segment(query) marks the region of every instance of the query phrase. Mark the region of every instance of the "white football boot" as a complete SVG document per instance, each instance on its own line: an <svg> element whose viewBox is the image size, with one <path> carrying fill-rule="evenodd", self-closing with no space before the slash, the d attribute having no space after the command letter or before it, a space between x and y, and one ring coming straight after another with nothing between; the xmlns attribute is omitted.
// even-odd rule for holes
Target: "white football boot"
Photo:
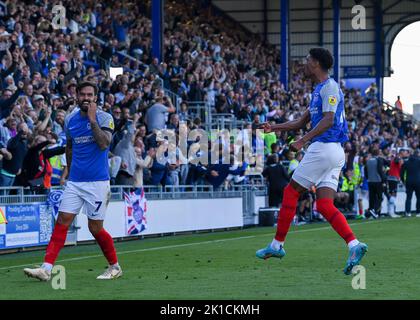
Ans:
<svg viewBox="0 0 420 320"><path fill-rule="evenodd" d="M103 274L99 275L96 279L103 280L110 280L115 279L121 277L123 273L121 267L119 266L109 266L105 271Z"/></svg>
<svg viewBox="0 0 420 320"><path fill-rule="evenodd" d="M25 274L29 277L35 278L40 280L43 281L49 281L51 278L51 272L49 272L45 269L41 267L37 267L39 268L26 268L23 270Z"/></svg>

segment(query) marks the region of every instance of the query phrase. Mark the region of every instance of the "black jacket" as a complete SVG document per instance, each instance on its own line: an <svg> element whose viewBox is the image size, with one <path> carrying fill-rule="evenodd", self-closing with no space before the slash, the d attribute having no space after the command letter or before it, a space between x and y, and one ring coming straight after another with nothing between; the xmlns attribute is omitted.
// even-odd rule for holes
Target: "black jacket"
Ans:
<svg viewBox="0 0 420 320"><path fill-rule="evenodd" d="M40 150L45 147L51 142L45 141L29 149L24 159L22 172L25 183L26 182L35 178L36 174L42 170L45 170L45 165L42 164L40 160ZM46 149L42 151L44 160L48 159L57 155L63 154L65 151L65 147L57 147L52 149Z"/></svg>
<svg viewBox="0 0 420 320"><path fill-rule="evenodd" d="M262 174L267 180L269 184L269 189L271 190L280 191L289 183L289 179L290 179L286 169L280 164L275 164L277 165L272 165L268 166L263 170Z"/></svg>
<svg viewBox="0 0 420 320"><path fill-rule="evenodd" d="M21 131L16 136L10 139L7 146L7 150L12 154L12 160L3 159L3 169L9 173L16 175L22 167L24 159L28 150L27 145L27 140L21 138Z"/></svg>
<svg viewBox="0 0 420 320"><path fill-rule="evenodd" d="M400 177L404 184L409 185L420 185L420 157L411 156L403 165L400 172Z"/></svg>

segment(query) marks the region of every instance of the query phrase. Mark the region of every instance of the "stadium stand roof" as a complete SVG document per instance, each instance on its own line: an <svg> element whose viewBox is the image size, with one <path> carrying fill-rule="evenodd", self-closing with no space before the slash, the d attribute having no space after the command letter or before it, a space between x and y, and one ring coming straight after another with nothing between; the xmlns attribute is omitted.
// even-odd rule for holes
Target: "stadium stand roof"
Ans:
<svg viewBox="0 0 420 320"><path fill-rule="evenodd" d="M409 24L420 20L420 0L364 0L360 1L346 0L320 0L314 1L298 0L286 1L289 5L289 59L299 59L305 57L310 47L317 46L325 46L333 51L334 40L334 2L339 4L340 37L341 41L340 50L341 77L352 77L351 73L357 71L354 67L365 66L357 70L371 77L378 77L378 81L392 74L391 63L391 48L396 35ZM282 18L281 7L282 1L260 0L215 0L211 3L255 34L260 34L265 40L281 48L281 22ZM358 13L352 13L352 8L357 5L365 7L366 21L365 29L356 30L352 28L352 20Z"/></svg>

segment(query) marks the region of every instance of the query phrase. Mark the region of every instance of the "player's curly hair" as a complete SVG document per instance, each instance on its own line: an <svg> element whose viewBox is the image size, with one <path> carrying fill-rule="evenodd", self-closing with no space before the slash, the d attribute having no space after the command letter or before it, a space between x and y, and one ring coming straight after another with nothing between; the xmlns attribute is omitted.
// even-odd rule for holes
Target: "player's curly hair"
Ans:
<svg viewBox="0 0 420 320"><path fill-rule="evenodd" d="M334 58L329 50L321 47L317 47L319 48L314 48L310 49L309 53L312 58L318 61L321 67L324 71L327 71L332 68L334 62Z"/></svg>

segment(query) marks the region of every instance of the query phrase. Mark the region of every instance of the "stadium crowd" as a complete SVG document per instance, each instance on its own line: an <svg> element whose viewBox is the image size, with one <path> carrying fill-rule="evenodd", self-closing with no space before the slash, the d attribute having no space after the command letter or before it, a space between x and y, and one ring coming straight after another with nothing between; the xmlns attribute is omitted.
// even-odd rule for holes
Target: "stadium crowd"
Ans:
<svg viewBox="0 0 420 320"><path fill-rule="evenodd" d="M188 131L206 126L189 108L192 101L202 101L216 114L229 114L253 128L266 121L280 123L298 118L309 105L313 83L304 77L302 60L292 63L290 88L286 91L278 76L280 67L278 51L221 15L209 17L211 8L207 1L173 1L166 4L164 47L164 55L162 63L151 55L151 1L60 1L66 9L65 27L54 29L52 7L55 1L6 1L8 11L0 20L0 90L0 156L2 160L0 186L30 186L34 189L47 190L52 186L64 184L68 173L64 153L65 146L64 119L77 105L77 83L88 80L98 86L98 105L114 117L115 129L109 155L111 183L121 185L183 185L207 183L217 188L234 183L246 183L249 179L245 174L247 163L237 165L221 164L199 165L157 161L157 148L165 142L157 137L156 130L167 128L178 130L185 124ZM347 162L342 174L337 201L350 210L357 210L361 217L364 211L359 202L360 194L369 190L370 204L366 212L375 217L380 209L373 195L384 192L389 199L396 196L395 185L389 181L409 182L407 189L416 192L419 200L419 181L408 181L405 164L411 156L418 165L419 127L399 110L383 108L377 99L377 89L374 84L364 93L356 89L347 89L342 82L350 140L345 146ZM284 186L305 152L294 154L286 146L301 136L302 132L264 133L265 151L268 162L263 174L271 182L273 172L270 167L282 166L283 183L269 183L270 205L278 206ZM313 191L302 197L299 213L302 220L312 211ZM379 178L365 169L373 158L381 167ZM109 67L123 67L123 73L111 79ZM168 95L169 90L179 96L181 101L179 109ZM188 157L177 148L178 157ZM382 188L388 182L387 191Z"/></svg>

